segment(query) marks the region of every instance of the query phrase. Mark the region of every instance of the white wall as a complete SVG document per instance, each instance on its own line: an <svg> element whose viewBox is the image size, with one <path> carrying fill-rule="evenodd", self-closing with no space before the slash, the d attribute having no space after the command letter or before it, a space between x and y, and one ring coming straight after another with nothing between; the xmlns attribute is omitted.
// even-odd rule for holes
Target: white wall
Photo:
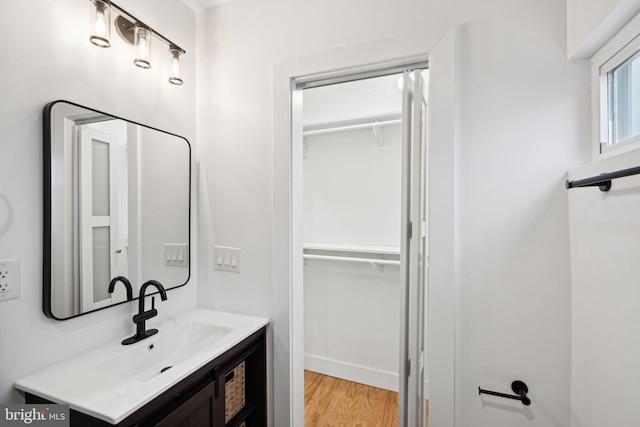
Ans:
<svg viewBox="0 0 640 427"><path fill-rule="evenodd" d="M400 75L390 75L307 89L303 90L303 121L305 125L381 115L387 113L399 113L401 109L402 98L401 89L397 86Z"/></svg>
<svg viewBox="0 0 640 427"><path fill-rule="evenodd" d="M568 58L580 59L589 58L611 38L625 24L636 14L640 11L640 0L567 0L567 54Z"/></svg>
<svg viewBox="0 0 640 427"><path fill-rule="evenodd" d="M381 149L371 129L306 136L306 156L303 161L304 225L303 236L305 242L350 245L362 245L400 247L401 167L402 163L401 126L384 127L384 141Z"/></svg>
<svg viewBox="0 0 640 427"><path fill-rule="evenodd" d="M552 1L503 3L501 11L463 26L459 46L459 131L456 150L456 273L457 289L456 314L456 423L460 425L569 426L569 411L571 298L567 214L567 195L562 182L567 169L586 160L590 151L588 63L569 63L564 58L564 19L562 5ZM490 397L478 398L478 386L507 393L514 379L524 380L530 388L531 407Z"/></svg>
<svg viewBox="0 0 640 427"><path fill-rule="evenodd" d="M194 142L195 132L195 20L193 12L181 3L171 0L144 0L121 2L123 6L188 50L183 60L184 86L176 87L167 83L165 70L169 63L162 44L154 40L153 68L146 72L133 66L131 52L113 33L111 50L95 48L88 40L89 2L68 0L38 1L4 3L0 27L0 37L10 41L4 51L0 74L0 145L0 259L21 258L21 293L19 299L0 302L0 403L21 402L23 398L11 388L14 381L39 369L111 339L117 339L134 331L131 317L138 308L131 303L63 322L46 319L42 312L42 161L42 111L45 104L56 99L65 99L184 136ZM157 307L161 316L170 316L196 305L196 286L189 285L169 293L169 299Z"/></svg>
<svg viewBox="0 0 640 427"><path fill-rule="evenodd" d="M273 330L275 426L289 425L289 366L290 348L289 301L291 295L286 280L270 281L270 277L288 277L280 262L287 257L287 159L273 156L283 132L274 124L288 121L271 113L286 104L286 84L273 84L286 62L288 75L301 75L287 58L300 58L298 70L327 71L346 66L366 64L368 60L399 58L407 51L394 42L414 32L428 53L452 22L467 22L458 38L457 111L457 135L455 180L456 238L456 424L460 426L565 426L569 424L570 319L570 281L566 191L562 187L565 171L589 158L589 88L587 63L566 61L566 15L563 1L496 0L443 2L406 0L400 4L381 1L324 2L322 7L290 0L264 1L241 0L206 11L202 18L202 76L199 103L201 177L203 181L200 230L208 241L203 247L199 296L202 305L272 317ZM213 243L243 247L243 274L214 273L210 259ZM515 402L478 397L477 386L507 391L511 380L524 379L531 387L532 406L525 408ZM325 59L332 68L321 68Z"/></svg>
<svg viewBox="0 0 640 427"><path fill-rule="evenodd" d="M275 426L291 425L292 409L289 405L289 390L294 385L289 375L289 363L303 363L292 359L290 335L299 326L289 324L289 304L291 296L286 279L290 273L286 267L288 255L288 176L290 164L285 156L274 157L274 131L285 137L287 131L273 125L274 120L289 120L283 116L272 116L274 102L281 108L288 102L284 80L274 89L274 75L282 76L279 66L289 58L362 44L364 48L329 56L340 57L355 66L373 58L397 58L415 51L416 42L398 45L405 40L407 31L419 31L429 45L435 44L449 24L441 15L424 25L423 20L431 8L423 1L410 1L411 14L391 3L350 2L328 2L321 8L293 1L271 2L239 1L206 11L203 17L200 49L201 73L198 102L200 175L202 182L200 234L209 242L199 247L202 261L200 270L199 305L271 317L273 366L272 379ZM243 247L243 272L238 276L213 271L211 261L213 244ZM392 42L379 49L377 41L382 38L392 38Z"/></svg>
<svg viewBox="0 0 640 427"><path fill-rule="evenodd" d="M638 306L640 291L638 284L638 264L640 221L637 211L640 207L640 178L636 176L613 181L611 191L604 193L595 188L577 188L569 191L572 277L572 378L571 385L572 427L586 427L607 425L628 426L640 424L640 412L635 404L635 390L640 378L637 362L640 358L640 313ZM640 151L631 152L576 168L570 172L569 178L574 180L637 166L640 162Z"/></svg>
<svg viewBox="0 0 640 427"><path fill-rule="evenodd" d="M305 242L389 246L400 246L401 125L382 127L382 145L372 129L353 130L306 136L306 153L303 161L304 225L303 233ZM330 127L332 122L374 117L386 114L400 114L402 106L402 95L396 88L398 74L370 79L303 90L303 123L307 125L326 123Z"/></svg>
<svg viewBox="0 0 640 427"><path fill-rule="evenodd" d="M305 318L304 323L305 369L393 391L398 391L399 329L399 299L400 295L399 268L395 266L385 266L383 271L375 270L368 264L308 260L305 265L304 278Z"/></svg>

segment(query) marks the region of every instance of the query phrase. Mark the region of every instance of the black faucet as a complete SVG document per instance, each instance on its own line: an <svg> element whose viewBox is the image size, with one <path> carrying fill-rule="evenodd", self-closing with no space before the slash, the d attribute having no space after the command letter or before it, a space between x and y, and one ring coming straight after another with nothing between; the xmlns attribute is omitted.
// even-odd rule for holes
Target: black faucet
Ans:
<svg viewBox="0 0 640 427"><path fill-rule="evenodd" d="M116 276L118 277L113 278L110 283L108 289L108 293L113 293L115 289L115 286L117 282L122 282L125 287L126 287L127 297L127 301L129 301L133 299L133 294L132 287L130 282L126 277L122 276Z"/></svg>
<svg viewBox="0 0 640 427"><path fill-rule="evenodd" d="M145 311L144 306L145 302L144 300L147 287L151 286L155 286L158 290L163 301L167 299L166 291L161 283L155 280L150 280L145 282L140 289L139 300L139 313L133 316L133 320L136 325L136 334L122 341L123 346L135 343L151 336L157 333L158 329L152 329L146 330L146 320L156 316L158 313L155 307L155 297L152 297L152 306L151 310Z"/></svg>

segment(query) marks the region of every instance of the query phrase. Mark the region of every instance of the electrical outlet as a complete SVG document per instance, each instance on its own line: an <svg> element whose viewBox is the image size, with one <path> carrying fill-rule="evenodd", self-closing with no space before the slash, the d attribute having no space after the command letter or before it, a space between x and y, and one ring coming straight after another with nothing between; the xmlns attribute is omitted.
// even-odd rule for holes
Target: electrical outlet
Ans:
<svg viewBox="0 0 640 427"><path fill-rule="evenodd" d="M6 260L0 260L0 301L18 298L20 294L20 259L8 259Z"/></svg>

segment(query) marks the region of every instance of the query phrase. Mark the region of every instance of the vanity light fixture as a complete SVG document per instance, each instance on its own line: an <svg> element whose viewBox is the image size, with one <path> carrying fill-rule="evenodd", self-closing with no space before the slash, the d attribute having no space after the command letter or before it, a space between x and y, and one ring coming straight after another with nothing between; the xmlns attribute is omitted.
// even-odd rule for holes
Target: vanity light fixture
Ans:
<svg viewBox="0 0 640 427"><path fill-rule="evenodd" d="M151 43L151 32L146 28L140 24L136 24L134 28L134 43L136 54L134 61L135 65L141 68L147 69L151 67L150 59Z"/></svg>
<svg viewBox="0 0 640 427"><path fill-rule="evenodd" d="M90 12L91 29L90 42L99 47L106 48L110 47L110 15L111 5L109 0L91 0L92 8Z"/></svg>
<svg viewBox="0 0 640 427"><path fill-rule="evenodd" d="M147 69L151 67L151 41L152 35L169 46L170 60L169 82L175 85L182 85L183 81L180 75L179 57L187 52L162 35L110 0L90 0L91 6L91 32L90 41L97 46L106 48L110 47L111 18L110 12L113 8L120 13L114 20L114 25L119 36L128 44L134 46L134 64L141 68Z"/></svg>
<svg viewBox="0 0 640 427"><path fill-rule="evenodd" d="M180 65L179 58L181 53L179 49L174 46L170 46L169 51L172 57L171 62L171 75L169 78L169 82L175 85L182 85L183 81L180 77Z"/></svg>

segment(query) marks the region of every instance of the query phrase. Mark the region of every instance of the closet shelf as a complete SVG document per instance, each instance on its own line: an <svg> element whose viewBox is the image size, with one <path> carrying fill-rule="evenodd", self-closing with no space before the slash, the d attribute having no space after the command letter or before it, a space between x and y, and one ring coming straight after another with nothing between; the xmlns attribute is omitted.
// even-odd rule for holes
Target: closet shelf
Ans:
<svg viewBox="0 0 640 427"><path fill-rule="evenodd" d="M341 261L361 263L365 263L370 264L374 268L378 266L389 265L400 265L400 261L398 260L377 259L365 258L354 257L334 256L318 255L310 254L303 254L303 259L310 259L330 261Z"/></svg>
<svg viewBox="0 0 640 427"><path fill-rule="evenodd" d="M403 122L401 113L388 113L380 115L349 119L303 125L303 136L309 136L332 133L355 130L366 129L373 129L375 134L377 129L388 126L399 125Z"/></svg>
<svg viewBox="0 0 640 427"><path fill-rule="evenodd" d="M390 246L363 245L347 244L325 243L314 243L308 242L303 244L303 249L316 252L345 252L369 254L392 255L400 255L400 247Z"/></svg>

